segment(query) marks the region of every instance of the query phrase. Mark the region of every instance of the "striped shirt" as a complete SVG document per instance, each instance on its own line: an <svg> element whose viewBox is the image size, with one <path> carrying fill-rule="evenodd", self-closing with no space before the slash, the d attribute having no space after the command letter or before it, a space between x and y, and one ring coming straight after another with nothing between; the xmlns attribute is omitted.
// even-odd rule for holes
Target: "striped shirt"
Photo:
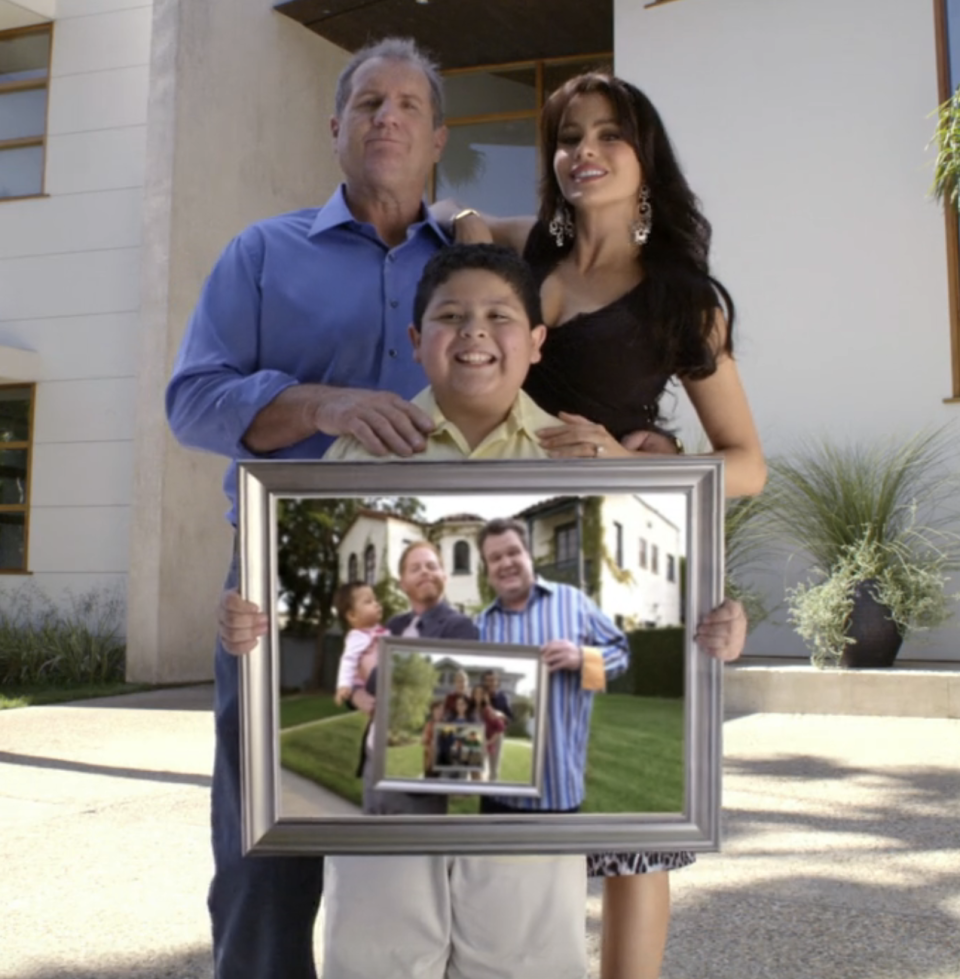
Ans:
<svg viewBox="0 0 960 979"><path fill-rule="evenodd" d="M599 608L577 588L537 578L527 606L518 612L505 609L498 599L479 614L477 622L483 642L542 646L551 640L566 639L580 646L592 646L601 649L607 678L623 673L628 665L629 649L625 636ZM570 810L580 805L584 797L584 773L594 692L582 689L580 670L557 670L549 675L542 793L540 798L502 797L496 800L515 809L533 810L542 809Z"/></svg>

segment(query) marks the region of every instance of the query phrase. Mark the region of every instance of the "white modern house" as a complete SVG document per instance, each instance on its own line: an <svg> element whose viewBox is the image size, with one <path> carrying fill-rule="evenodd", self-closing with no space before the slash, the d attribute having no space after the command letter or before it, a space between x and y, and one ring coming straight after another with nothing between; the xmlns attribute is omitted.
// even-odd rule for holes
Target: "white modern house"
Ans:
<svg viewBox="0 0 960 979"><path fill-rule="evenodd" d="M807 436L899 436L953 420L960 404L960 262L956 222L929 200L931 111L960 79L960 2L953 0L602 0L586 5L568 0L335 0L193 0L0 0L0 442L0 599L27 581L51 595L117 588L127 597L128 677L159 682L209 678L212 668L213 611L233 544L220 486L224 461L181 449L167 431L162 397L177 346L205 275L230 237L256 218L323 202L339 181L328 134L334 81L350 50L383 33L411 34L435 52L448 71L450 148L433 186L501 213L531 210L535 196L536 115L545 93L582 68L613 59L617 71L646 91L661 111L689 177L715 227L714 269L737 299L739 365L769 453ZM751 637L750 653L801 656L801 644L788 628L764 625ZM945 628L923 645L906 644L901 659L960 660L957 635ZM697 442L696 422L680 389L664 401L689 444Z"/></svg>
<svg viewBox="0 0 960 979"><path fill-rule="evenodd" d="M533 505L516 516L526 523L531 553L538 573L547 579L570 583L587 592L603 611L621 627L630 630L646 627L674 626L681 624L681 545L679 529L647 500L638 494L609 495L596 499L598 510L595 520L589 513L590 503L574 497L555 497Z"/></svg>

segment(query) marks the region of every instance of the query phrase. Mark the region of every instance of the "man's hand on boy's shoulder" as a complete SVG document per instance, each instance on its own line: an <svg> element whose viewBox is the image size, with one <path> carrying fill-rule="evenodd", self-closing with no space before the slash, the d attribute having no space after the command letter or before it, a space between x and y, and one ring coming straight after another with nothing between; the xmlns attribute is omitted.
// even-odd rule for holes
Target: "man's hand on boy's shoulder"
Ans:
<svg viewBox="0 0 960 979"><path fill-rule="evenodd" d="M314 410L314 423L318 430L333 436L351 435L368 451L376 456L393 455L408 457L426 448L425 436L436 427L431 418L419 407L391 392L361 389L328 387Z"/></svg>

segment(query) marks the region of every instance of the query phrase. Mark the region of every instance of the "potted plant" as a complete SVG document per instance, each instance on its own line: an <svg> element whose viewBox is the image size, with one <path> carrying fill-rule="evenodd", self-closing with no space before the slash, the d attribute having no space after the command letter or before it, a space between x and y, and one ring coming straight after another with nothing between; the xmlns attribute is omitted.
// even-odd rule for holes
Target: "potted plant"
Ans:
<svg viewBox="0 0 960 979"><path fill-rule="evenodd" d="M752 631L770 615L764 596L758 588L750 584L747 579L751 572L758 572L763 566L760 557L763 541L762 521L764 510L763 497L736 497L726 503L724 527L725 549L725 596L742 602L748 621L748 631Z"/></svg>
<svg viewBox="0 0 960 979"><path fill-rule="evenodd" d="M946 466L947 442L945 430L922 433L904 443L840 446L827 440L808 444L770 463L770 481L763 497L766 534L813 560L809 579L786 593L789 617L810 648L814 665L858 668L891 666L907 633L940 625L950 616L952 600L946 591L948 572L960 566L960 536L951 528L956 527L956 482Z"/></svg>

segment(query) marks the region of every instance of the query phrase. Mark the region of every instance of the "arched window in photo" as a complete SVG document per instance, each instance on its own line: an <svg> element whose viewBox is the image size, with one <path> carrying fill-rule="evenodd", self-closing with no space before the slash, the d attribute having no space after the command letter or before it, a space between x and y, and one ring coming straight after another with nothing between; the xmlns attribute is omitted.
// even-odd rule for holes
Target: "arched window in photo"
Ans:
<svg viewBox="0 0 960 979"><path fill-rule="evenodd" d="M354 552L349 555L347 570L347 581L354 581L358 580L359 572L359 564L357 554Z"/></svg>
<svg viewBox="0 0 960 979"><path fill-rule="evenodd" d="M471 557L469 543L465 540L460 540L454 543L453 554L453 573L458 574L469 574L471 570Z"/></svg>
<svg viewBox="0 0 960 979"><path fill-rule="evenodd" d="M368 584L373 586L376 582L375 576L376 574L376 559L375 548L373 544L368 544L364 551L364 569L363 580Z"/></svg>

